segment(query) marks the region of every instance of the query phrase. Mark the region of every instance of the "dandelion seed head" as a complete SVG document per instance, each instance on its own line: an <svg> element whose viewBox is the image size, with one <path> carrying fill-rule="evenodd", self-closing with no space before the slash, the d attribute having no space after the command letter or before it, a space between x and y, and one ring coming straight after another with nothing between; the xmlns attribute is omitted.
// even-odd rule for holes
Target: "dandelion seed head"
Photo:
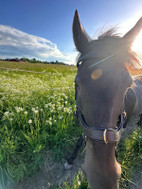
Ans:
<svg viewBox="0 0 142 189"><path fill-rule="evenodd" d="M29 113L26 111L23 113L26 115Z"/></svg>
<svg viewBox="0 0 142 189"><path fill-rule="evenodd" d="M81 181L78 181L78 185L80 186L81 185Z"/></svg>
<svg viewBox="0 0 142 189"><path fill-rule="evenodd" d="M46 123L50 125L52 125L52 122L50 120L46 120Z"/></svg>
<svg viewBox="0 0 142 189"><path fill-rule="evenodd" d="M35 110L35 108L32 108L33 113Z"/></svg>
<svg viewBox="0 0 142 189"><path fill-rule="evenodd" d="M9 116L9 113L11 112L7 111L3 114L6 116Z"/></svg>
<svg viewBox="0 0 142 189"><path fill-rule="evenodd" d="M48 104L45 104L44 107L47 108L48 108Z"/></svg>
<svg viewBox="0 0 142 189"><path fill-rule="evenodd" d="M15 107L17 113L19 113L23 111L23 108L21 107Z"/></svg>
<svg viewBox="0 0 142 189"><path fill-rule="evenodd" d="M36 114L40 111L37 110L35 110L34 113Z"/></svg>
<svg viewBox="0 0 142 189"><path fill-rule="evenodd" d="M31 118L28 122L30 125L32 122Z"/></svg>

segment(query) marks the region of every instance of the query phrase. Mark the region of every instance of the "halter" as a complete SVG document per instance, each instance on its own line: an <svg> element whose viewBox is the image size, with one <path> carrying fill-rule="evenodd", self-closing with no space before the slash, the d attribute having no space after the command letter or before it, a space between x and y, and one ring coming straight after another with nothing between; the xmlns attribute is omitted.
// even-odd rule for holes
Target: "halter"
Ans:
<svg viewBox="0 0 142 189"><path fill-rule="evenodd" d="M127 50L127 46L129 45L126 46L119 51L110 55L111 56L106 56L108 57L104 58L90 66L87 68L90 68L99 64L106 61L107 60L108 60L113 57L121 53L125 53ZM79 63L83 61L87 61L85 60L96 58L96 53L95 55L94 51L90 51L92 52L88 52L88 53L84 55L80 55L77 61L77 67Z"/></svg>
<svg viewBox="0 0 142 189"><path fill-rule="evenodd" d="M82 61L94 58L96 57L94 53L94 51L92 51L84 55L79 57L77 63L77 65ZM97 62L90 66L88 67L90 68L99 64L117 55L118 53L119 55L122 51L122 50L118 52L106 57L106 58L103 59Z"/></svg>
<svg viewBox="0 0 142 189"><path fill-rule="evenodd" d="M84 118L79 108L77 103L77 116L78 118L83 131L84 135L96 141L100 142L104 142L105 144L110 143L115 143L119 142L123 130L123 126L126 121L126 112L124 111L121 113L120 118L120 123L118 127L116 128L107 128L96 126L88 126L84 119ZM77 65L82 61L94 58L95 57L94 52L91 52L79 57L77 63ZM95 63L88 68L90 68L99 64L113 57L122 52L122 50L109 56ZM77 88L76 90L76 102L77 100Z"/></svg>

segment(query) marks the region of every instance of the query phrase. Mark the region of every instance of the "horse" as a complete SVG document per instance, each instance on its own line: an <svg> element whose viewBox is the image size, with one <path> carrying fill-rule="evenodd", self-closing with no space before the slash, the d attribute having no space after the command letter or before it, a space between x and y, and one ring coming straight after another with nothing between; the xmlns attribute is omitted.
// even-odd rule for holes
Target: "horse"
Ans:
<svg viewBox="0 0 142 189"><path fill-rule="evenodd" d="M91 39L82 26L79 17L78 11L76 9L73 21L73 37L74 43L79 54L77 61L77 73L75 79L76 92L77 96L76 98L77 104L79 122L86 137L86 146L85 161L83 167L89 184L92 189L119 189L119 178L121 174L121 166L117 161L115 150L119 141L120 141L124 128L130 123L137 124L142 115L142 75L132 77L128 69L128 66L134 67L136 66L140 66L140 60L137 54L132 51L131 47L136 37L142 29L142 19L141 17L134 27L122 37L119 36L113 28L103 33L95 40Z"/></svg>

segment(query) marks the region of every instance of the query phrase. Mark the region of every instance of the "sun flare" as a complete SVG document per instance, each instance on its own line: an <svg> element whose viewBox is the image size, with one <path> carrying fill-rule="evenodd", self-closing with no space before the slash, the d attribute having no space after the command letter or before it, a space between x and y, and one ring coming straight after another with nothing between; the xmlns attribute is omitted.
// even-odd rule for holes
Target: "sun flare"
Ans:
<svg viewBox="0 0 142 189"><path fill-rule="evenodd" d="M132 46L132 50L137 53L140 54L142 54L142 29L139 34L136 38Z"/></svg>

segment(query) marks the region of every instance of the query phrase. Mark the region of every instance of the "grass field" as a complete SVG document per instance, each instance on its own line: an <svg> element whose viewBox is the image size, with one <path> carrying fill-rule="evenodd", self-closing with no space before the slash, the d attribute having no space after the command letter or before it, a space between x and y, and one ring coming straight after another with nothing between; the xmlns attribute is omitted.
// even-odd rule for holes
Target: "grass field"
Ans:
<svg viewBox="0 0 142 189"><path fill-rule="evenodd" d="M66 156L72 152L72 149L81 133L81 129L76 123L73 113L75 109L74 88L74 80L76 73L76 68L73 66L65 66L38 64L4 62L0 61L0 179L0 188L4 189L12 182L18 182L24 178L24 177L33 173L41 167L44 161L45 153L47 150L55 162L64 162ZM126 139L124 143L123 148L119 151L118 156L119 161L122 165L123 171L121 182L122 187L125 187L129 183L125 182L133 177L132 173L136 166L142 165L142 134L138 130L133 133L131 137ZM66 183L60 188L77 188L89 188L81 172L75 177L72 185Z"/></svg>
<svg viewBox="0 0 142 189"><path fill-rule="evenodd" d="M1 175L4 179L2 184L5 183L6 174L11 181L17 182L27 175L38 169L43 160L45 151L50 151L51 154L54 160L63 162L66 154L63 152L71 153L69 146L70 147L74 146L75 142L79 136L80 132L80 128L76 126L73 114L75 109L74 92L74 80L76 68L69 66L62 66L52 65L36 64L22 63L0 62L1 71L0 72L0 126L1 124L0 133L0 165ZM6 70L3 68L19 69L18 71ZM42 73L35 73L27 72L25 71L40 72Z"/></svg>

